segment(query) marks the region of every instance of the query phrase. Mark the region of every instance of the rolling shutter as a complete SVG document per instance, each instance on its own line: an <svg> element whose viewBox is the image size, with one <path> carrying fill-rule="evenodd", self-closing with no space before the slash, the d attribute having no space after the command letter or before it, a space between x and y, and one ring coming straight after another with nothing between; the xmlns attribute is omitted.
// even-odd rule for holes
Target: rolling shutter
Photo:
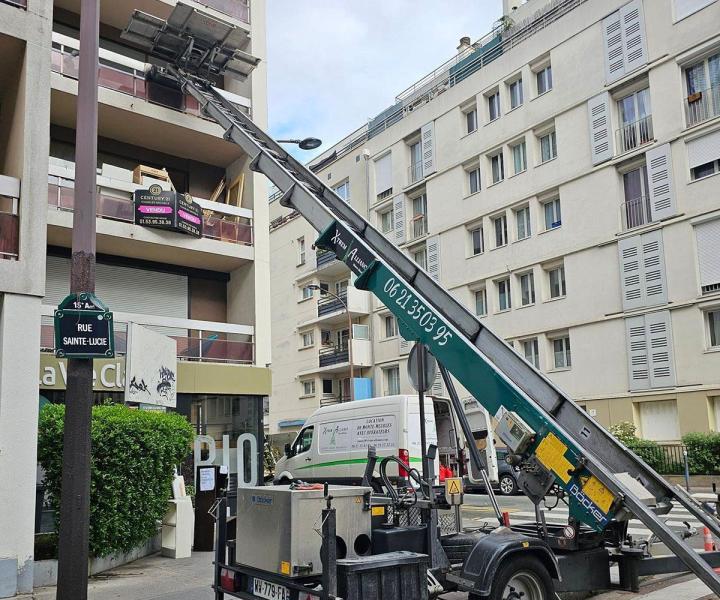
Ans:
<svg viewBox="0 0 720 600"><path fill-rule="evenodd" d="M676 214L675 196L672 175L671 151L670 144L666 144L649 150L646 154L647 170L648 174L651 217L651 221L655 221L670 217Z"/></svg>
<svg viewBox="0 0 720 600"><path fill-rule="evenodd" d="M645 320L644 316L640 316L625 319L626 331L629 386L630 391L640 390L649 388L648 352L645 329Z"/></svg>
<svg viewBox="0 0 720 600"><path fill-rule="evenodd" d="M434 236L427 239L427 272L434 280L439 281L440 275L440 263L439 236Z"/></svg>
<svg viewBox="0 0 720 600"><path fill-rule="evenodd" d="M376 196L392 188L392 154L389 153L375 161L375 188Z"/></svg>
<svg viewBox="0 0 720 600"><path fill-rule="evenodd" d="M641 236L634 236L622 239L618 242L619 254L621 285L623 310L630 310L642 307L644 303L642 289L641 238Z"/></svg>
<svg viewBox="0 0 720 600"><path fill-rule="evenodd" d="M423 126L420 131L421 135L422 169L422 176L426 177L430 174L436 171L435 149L434 130L434 121L433 121Z"/></svg>
<svg viewBox="0 0 720 600"><path fill-rule="evenodd" d="M624 73L628 74L648 63L647 62L647 56L643 13L641 0L634 0L621 8L619 12L622 29L624 64Z"/></svg>
<svg viewBox="0 0 720 600"><path fill-rule="evenodd" d="M654 306L667 303L667 291L662 234L661 229L641 235L642 245L642 281L644 301L644 306Z"/></svg>
<svg viewBox="0 0 720 600"><path fill-rule="evenodd" d="M398 245L404 243L406 239L405 199L405 195L400 195L393 199L393 212L395 236L395 244Z"/></svg>
<svg viewBox="0 0 720 600"><path fill-rule="evenodd" d="M588 102L588 110L592 164L599 164L612 158L613 152L612 136L610 118L610 99L608 91L591 98Z"/></svg>
<svg viewBox="0 0 720 600"><path fill-rule="evenodd" d="M675 380L670 311L663 311L645 315L646 336L648 343L650 388L675 386Z"/></svg>
<svg viewBox="0 0 720 600"><path fill-rule="evenodd" d="M674 0L675 11L674 20L676 22L698 11L714 2L716 0Z"/></svg>
<svg viewBox="0 0 720 600"><path fill-rule="evenodd" d="M623 40L620 13L618 11L605 18L602 22L605 59L606 79L608 83L612 82L622 77L625 73L624 66Z"/></svg>
<svg viewBox="0 0 720 600"><path fill-rule="evenodd" d="M642 438L657 441L672 441L680 439L678 424L677 404L676 400L666 400L662 401L652 401L639 403L639 412Z"/></svg>
<svg viewBox="0 0 720 600"><path fill-rule="evenodd" d="M720 219L716 219L711 221L700 224L695 227L695 231L697 243L700 282L701 288L720 285Z"/></svg>
<svg viewBox="0 0 720 600"><path fill-rule="evenodd" d="M715 160L720 159L720 129L709 134L693 140L687 143L688 157L689 166L691 169Z"/></svg>

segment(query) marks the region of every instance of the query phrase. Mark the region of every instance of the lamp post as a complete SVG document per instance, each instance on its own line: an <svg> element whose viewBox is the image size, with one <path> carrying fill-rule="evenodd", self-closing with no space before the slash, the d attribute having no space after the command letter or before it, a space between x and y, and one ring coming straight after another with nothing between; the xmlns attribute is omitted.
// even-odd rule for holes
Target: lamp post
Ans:
<svg viewBox="0 0 720 600"><path fill-rule="evenodd" d="M322 143L321 139L309 137L302 139L297 139L277 140L278 143L289 143L298 145L301 149L306 150L310 150L318 148Z"/></svg>
<svg viewBox="0 0 720 600"><path fill-rule="evenodd" d="M354 371L352 347L352 342L353 338L352 333L352 319L346 301L344 300L338 295L315 284L311 284L307 287L311 289L320 291L320 295L326 294L336 299L343 307L346 313L348 321L348 355L350 375L350 401L354 401Z"/></svg>

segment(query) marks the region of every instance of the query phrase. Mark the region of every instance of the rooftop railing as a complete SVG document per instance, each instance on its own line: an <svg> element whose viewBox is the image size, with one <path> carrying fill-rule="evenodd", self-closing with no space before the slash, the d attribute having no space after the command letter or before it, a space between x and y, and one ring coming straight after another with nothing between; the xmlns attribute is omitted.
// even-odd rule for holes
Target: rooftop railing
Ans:
<svg viewBox="0 0 720 600"><path fill-rule="evenodd" d="M716 85L703 90L699 91L687 97L684 102L688 128L718 116L720 116L720 85Z"/></svg>

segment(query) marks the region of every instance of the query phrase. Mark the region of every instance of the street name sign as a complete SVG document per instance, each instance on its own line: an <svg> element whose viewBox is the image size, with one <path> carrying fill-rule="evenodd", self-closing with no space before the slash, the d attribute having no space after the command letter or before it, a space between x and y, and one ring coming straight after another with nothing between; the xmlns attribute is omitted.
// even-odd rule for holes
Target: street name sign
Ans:
<svg viewBox="0 0 720 600"><path fill-rule="evenodd" d="M60 304L54 314L55 354L57 358L114 358L114 343L113 316L109 309L92 293L81 293L68 295Z"/></svg>

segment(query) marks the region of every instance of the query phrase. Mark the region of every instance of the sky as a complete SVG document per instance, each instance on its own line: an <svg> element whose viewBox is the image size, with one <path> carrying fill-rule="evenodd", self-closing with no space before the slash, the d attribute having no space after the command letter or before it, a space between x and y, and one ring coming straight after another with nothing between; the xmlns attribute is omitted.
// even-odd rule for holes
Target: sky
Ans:
<svg viewBox="0 0 720 600"><path fill-rule="evenodd" d="M268 82L269 128L274 137L279 139L313 137L323 139L323 145L315 151L292 150L293 154L305 161L328 148L394 103L395 96L455 54L460 37L467 35L474 41L488 32L502 13L502 0L267 0Z"/></svg>

